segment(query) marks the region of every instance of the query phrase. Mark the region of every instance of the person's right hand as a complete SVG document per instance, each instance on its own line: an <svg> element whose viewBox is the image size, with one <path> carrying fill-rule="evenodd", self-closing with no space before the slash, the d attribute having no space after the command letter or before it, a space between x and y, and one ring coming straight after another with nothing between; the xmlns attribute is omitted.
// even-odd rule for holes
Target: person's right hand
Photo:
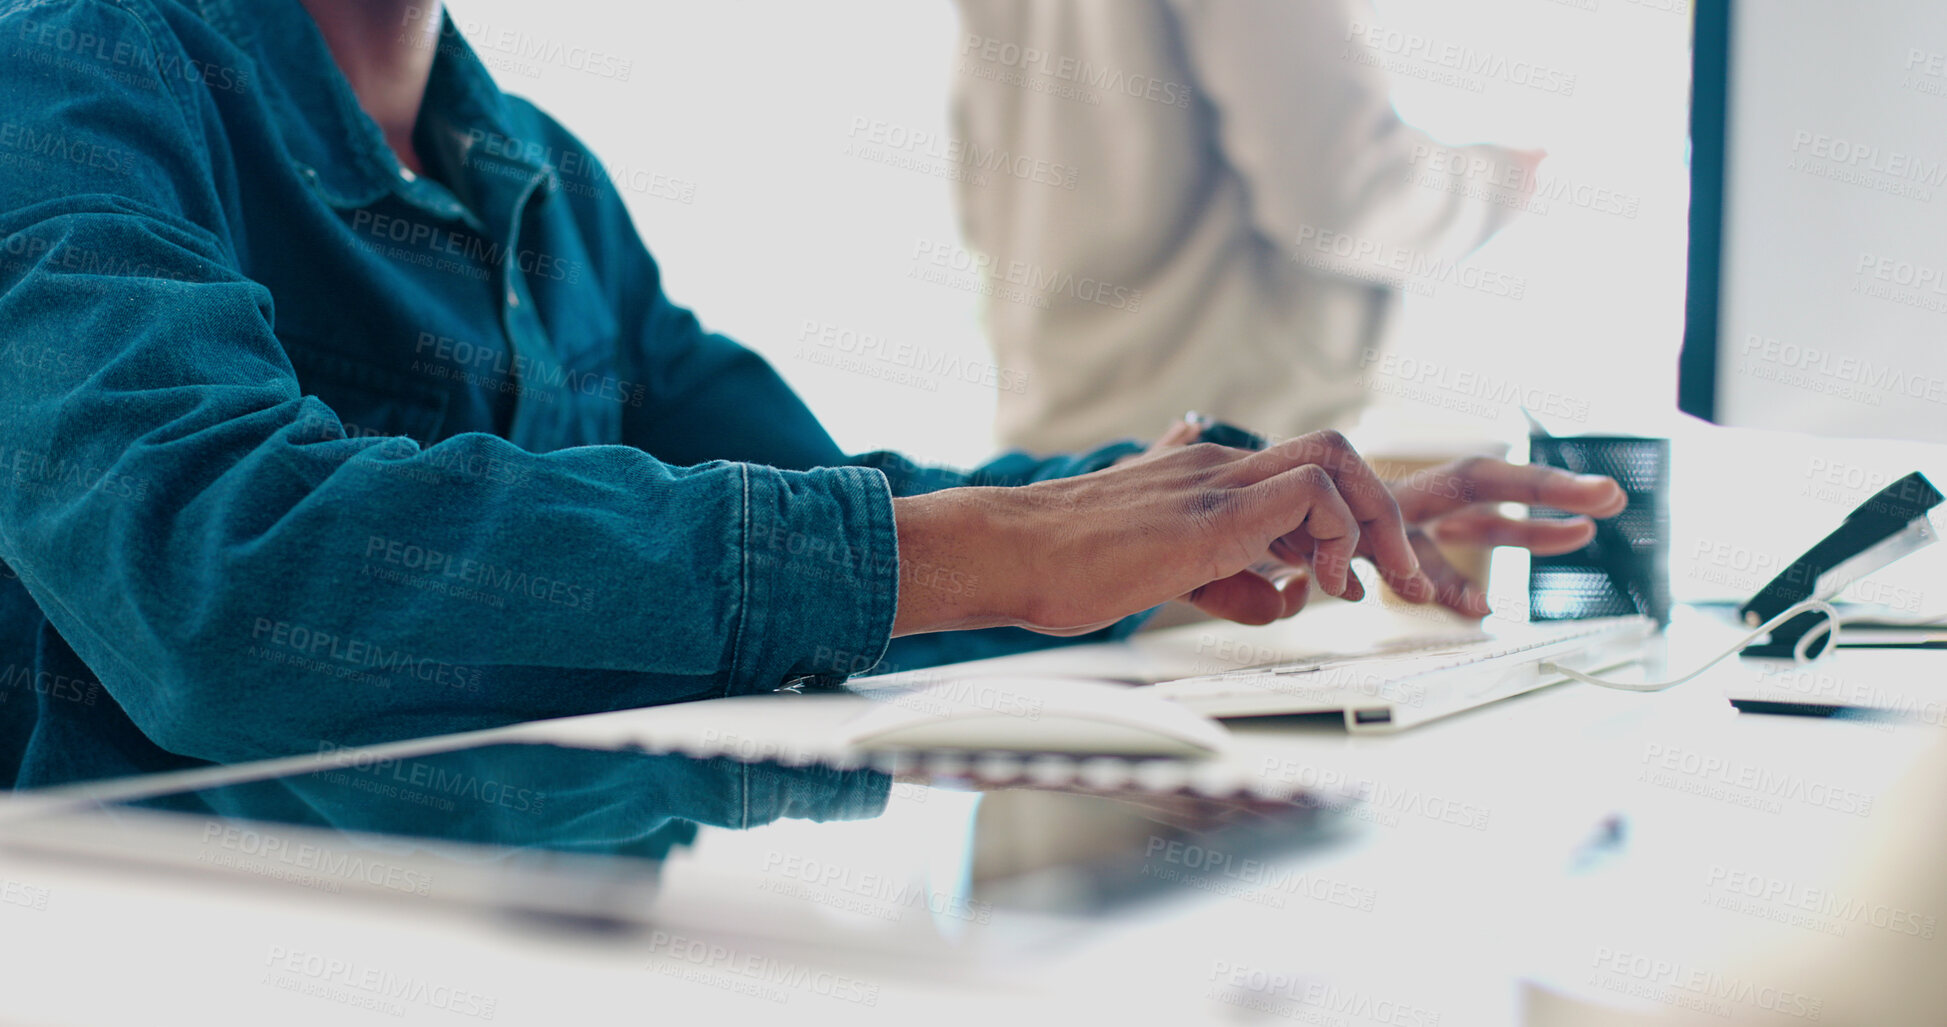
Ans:
<svg viewBox="0 0 1947 1027"><path fill-rule="evenodd" d="M1358 600L1365 592L1349 565L1355 553L1369 553L1377 570L1396 588L1433 590L1409 541L1394 496L1338 432L1326 431L1295 438L1257 453L1202 443L1163 450L1090 474L1014 488L960 488L894 500L900 555L900 590L893 634L1011 625L1051 634L1082 634L1171 599L1184 598L1211 615L1248 623L1267 623L1295 608L1273 581L1250 569L1263 562L1306 567L1327 594Z"/></svg>

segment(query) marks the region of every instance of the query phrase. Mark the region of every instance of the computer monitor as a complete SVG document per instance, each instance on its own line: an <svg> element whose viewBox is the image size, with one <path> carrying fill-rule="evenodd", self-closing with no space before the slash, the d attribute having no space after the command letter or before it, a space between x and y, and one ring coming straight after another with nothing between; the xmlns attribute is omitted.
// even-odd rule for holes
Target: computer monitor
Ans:
<svg viewBox="0 0 1947 1027"><path fill-rule="evenodd" d="M1680 369L1679 408L1719 424L1847 436L1947 441L1947 21L1938 0L1877 0L1863 5L1822 0L1703 0L1695 11L1691 129L1691 199L1686 329Z"/></svg>

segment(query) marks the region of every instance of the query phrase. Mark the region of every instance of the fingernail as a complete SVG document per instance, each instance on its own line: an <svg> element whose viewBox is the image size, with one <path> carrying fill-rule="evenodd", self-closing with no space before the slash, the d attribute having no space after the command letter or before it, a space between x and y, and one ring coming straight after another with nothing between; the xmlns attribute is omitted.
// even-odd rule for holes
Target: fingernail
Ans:
<svg viewBox="0 0 1947 1027"><path fill-rule="evenodd" d="M1606 476L1595 474L1579 474L1574 476L1575 483L1590 485L1608 483L1612 480Z"/></svg>

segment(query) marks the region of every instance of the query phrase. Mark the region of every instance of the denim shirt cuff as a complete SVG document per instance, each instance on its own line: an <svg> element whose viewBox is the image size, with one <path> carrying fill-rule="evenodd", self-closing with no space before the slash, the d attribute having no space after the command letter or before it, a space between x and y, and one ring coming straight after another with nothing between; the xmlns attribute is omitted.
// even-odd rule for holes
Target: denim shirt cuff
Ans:
<svg viewBox="0 0 1947 1027"><path fill-rule="evenodd" d="M890 485L884 473L872 468L846 467L790 472L747 464L743 549L744 597L733 646L728 693L765 691L793 681L832 686L879 663L888 646L897 605L899 559Z"/></svg>
<svg viewBox="0 0 1947 1027"><path fill-rule="evenodd" d="M1145 452L1149 444L1138 440L1130 439L1111 443L1075 457L1077 474L1089 473L1109 467L1122 458L1137 455Z"/></svg>

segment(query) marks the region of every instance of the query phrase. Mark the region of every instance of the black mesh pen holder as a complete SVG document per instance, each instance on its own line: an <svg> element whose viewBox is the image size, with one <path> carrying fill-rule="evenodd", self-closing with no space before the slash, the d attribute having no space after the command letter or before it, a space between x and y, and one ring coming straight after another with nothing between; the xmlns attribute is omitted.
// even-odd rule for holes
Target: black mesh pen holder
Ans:
<svg viewBox="0 0 1947 1027"><path fill-rule="evenodd" d="M1563 620L1636 614L1651 616L1660 625L1668 623L1670 606L1668 571L1669 521L1669 439L1593 435L1572 437L1530 437L1530 462L1587 474L1601 474L1615 479L1627 494L1628 506L1620 515L1599 523L1597 537L1586 547L1570 554L1531 557L1529 591L1531 620ZM1535 506L1530 515L1537 518L1565 518L1572 515L1554 508Z"/></svg>

